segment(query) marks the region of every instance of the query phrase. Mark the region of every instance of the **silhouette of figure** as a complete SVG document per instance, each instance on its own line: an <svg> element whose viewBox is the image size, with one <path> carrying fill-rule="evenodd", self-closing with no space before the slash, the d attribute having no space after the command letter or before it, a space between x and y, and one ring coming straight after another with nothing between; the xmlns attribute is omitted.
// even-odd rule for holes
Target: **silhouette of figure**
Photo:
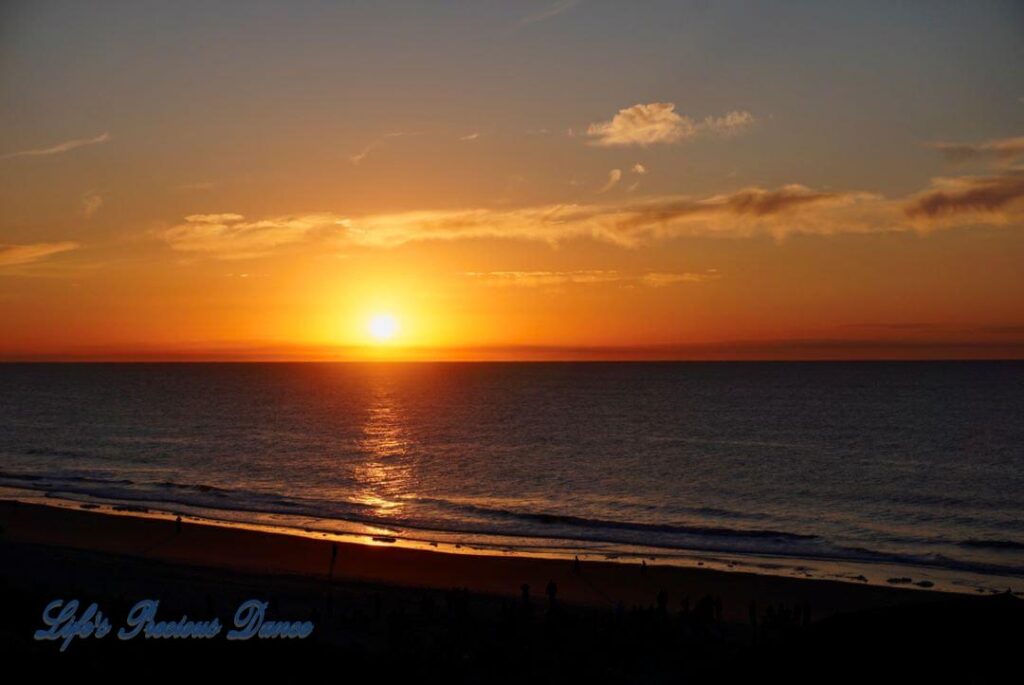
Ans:
<svg viewBox="0 0 1024 685"><path fill-rule="evenodd" d="M521 593L522 611L524 616L528 617L532 616L532 609L530 597L530 584L525 583L520 586Z"/></svg>
<svg viewBox="0 0 1024 685"><path fill-rule="evenodd" d="M554 611L556 606L557 584L552 580L550 580L546 587L546 592L548 599L548 608L549 612Z"/></svg>
<svg viewBox="0 0 1024 685"><path fill-rule="evenodd" d="M697 603L695 609L695 619L698 625L708 625L712 623L714 619L714 599L709 595L704 595Z"/></svg>
<svg viewBox="0 0 1024 685"><path fill-rule="evenodd" d="M647 567L646 562L647 561L642 559L641 562L641 573L646 574Z"/></svg>
<svg viewBox="0 0 1024 685"><path fill-rule="evenodd" d="M581 571L581 566L580 561L578 555L574 557L574 563L573 570L574 574L579 575Z"/></svg>
<svg viewBox="0 0 1024 685"><path fill-rule="evenodd" d="M175 520L175 531L176 535L180 535L182 531L182 518L179 514Z"/></svg>
<svg viewBox="0 0 1024 685"><path fill-rule="evenodd" d="M329 580L333 580L333 574L337 557L338 551L336 543L332 543L331 550L331 557L329 569Z"/></svg>

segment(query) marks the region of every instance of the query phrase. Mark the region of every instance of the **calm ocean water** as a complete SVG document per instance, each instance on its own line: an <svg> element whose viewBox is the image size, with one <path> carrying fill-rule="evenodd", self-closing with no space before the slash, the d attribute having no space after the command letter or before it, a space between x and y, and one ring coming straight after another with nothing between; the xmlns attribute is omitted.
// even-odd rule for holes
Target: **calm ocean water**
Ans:
<svg viewBox="0 0 1024 685"><path fill-rule="evenodd" d="M338 531L362 530L418 539L608 555L655 549L658 555L721 554L734 558L844 561L1003 579L1024 579L1024 363L954 363L407 364L252 364L0 365L0 484L71 499L136 505L226 519Z"/></svg>

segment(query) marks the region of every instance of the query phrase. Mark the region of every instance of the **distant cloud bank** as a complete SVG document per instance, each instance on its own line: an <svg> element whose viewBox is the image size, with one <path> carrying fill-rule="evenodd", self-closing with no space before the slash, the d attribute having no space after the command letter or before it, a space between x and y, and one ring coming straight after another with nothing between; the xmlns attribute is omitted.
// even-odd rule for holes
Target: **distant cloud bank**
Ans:
<svg viewBox="0 0 1024 685"><path fill-rule="evenodd" d="M630 248L674 238L703 237L730 239L769 237L780 240L792 235L829 235L901 232L926 232L939 229L1003 226L1024 219L1024 172L1012 172L1001 176L936 179L930 188L906 198L891 199L872 193L853 191L822 191L794 183L771 189L752 187L706 197L668 196L641 201L582 204L558 204L509 208L477 208L415 211L349 216L329 212L252 220L235 213L189 215L183 222L158 233L173 250L225 259L257 257L280 248L314 243L338 250L349 248L391 248L414 242L478 239L511 239L543 242L554 245L573 239L590 239ZM612 170L605 190L622 180L621 170Z"/></svg>

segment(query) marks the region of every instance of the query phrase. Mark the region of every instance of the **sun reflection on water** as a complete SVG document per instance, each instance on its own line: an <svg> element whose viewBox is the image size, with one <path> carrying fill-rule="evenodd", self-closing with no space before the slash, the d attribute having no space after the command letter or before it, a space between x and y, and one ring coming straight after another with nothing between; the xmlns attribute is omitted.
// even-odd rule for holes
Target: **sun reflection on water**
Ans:
<svg viewBox="0 0 1024 685"><path fill-rule="evenodd" d="M390 386L384 379L379 379L374 387L366 420L362 428L363 435L359 442L360 450L365 454L365 461L356 466L354 474L361 487L355 500L373 508L376 514L386 514L392 517L400 513L403 506L403 497L409 496L414 481L410 454L411 442L407 433L403 411Z"/></svg>

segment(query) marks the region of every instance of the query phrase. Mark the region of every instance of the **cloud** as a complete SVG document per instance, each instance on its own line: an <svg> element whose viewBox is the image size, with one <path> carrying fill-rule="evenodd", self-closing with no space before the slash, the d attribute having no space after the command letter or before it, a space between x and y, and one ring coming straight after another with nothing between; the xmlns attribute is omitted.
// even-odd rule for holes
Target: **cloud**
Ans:
<svg viewBox="0 0 1024 685"><path fill-rule="evenodd" d="M674 103L639 104L621 110L609 121L590 124L586 133L593 138L591 144L601 146L636 145L644 146L661 143L672 143L692 137L696 132L696 127L690 119L676 114Z"/></svg>
<svg viewBox="0 0 1024 685"><path fill-rule="evenodd" d="M477 140L480 136L479 132L475 132L470 134L462 136L458 139L461 141L467 141L465 142Z"/></svg>
<svg viewBox="0 0 1024 685"><path fill-rule="evenodd" d="M599 146L613 146L667 144L682 142L703 134L724 137L733 136L755 123L753 115L745 111L732 111L721 117L708 117L699 123L676 112L674 103L663 102L635 105L621 110L609 121L589 124L586 132L592 139L589 144Z"/></svg>
<svg viewBox="0 0 1024 685"><path fill-rule="evenodd" d="M409 136L418 134L403 132L391 132L383 135L372 141L358 153L348 156L353 165L359 165L370 153L390 139L398 137Z"/></svg>
<svg viewBox="0 0 1024 685"><path fill-rule="evenodd" d="M1012 137L1014 138L995 139L979 143L930 142L924 144L924 147L939 151L947 161L954 163L964 163L976 160L993 160L1005 162L1012 162L1019 158L1024 156L1024 137Z"/></svg>
<svg viewBox="0 0 1024 685"><path fill-rule="evenodd" d="M616 186L620 181L622 177L622 171L619 169L612 169L609 173L607 182L596 192L603 193L607 192Z"/></svg>
<svg viewBox="0 0 1024 685"><path fill-rule="evenodd" d="M753 125L754 121L754 117L750 112L744 111L732 111L721 117L706 117L699 129L712 134L724 137L729 137L734 136Z"/></svg>
<svg viewBox="0 0 1024 685"><path fill-rule="evenodd" d="M657 288L683 283L696 283L721 278L716 269L710 269L704 272L665 273L661 272L650 272L639 275L632 275L613 270L532 271L513 271L467 272L462 275L494 287L521 287L525 288L548 287L559 287L569 285L590 285L614 283L627 286L638 285Z"/></svg>
<svg viewBox="0 0 1024 685"><path fill-rule="evenodd" d="M53 255L77 249L80 245L76 242L65 241L61 242L26 244L21 245L7 244L0 244L0 266L22 265L38 261Z"/></svg>
<svg viewBox="0 0 1024 685"><path fill-rule="evenodd" d="M519 26L524 26L544 21L558 16L567 12L580 4L581 0L557 0L548 6L524 17L516 24Z"/></svg>
<svg viewBox="0 0 1024 685"><path fill-rule="evenodd" d="M1 158L6 159L19 157L42 156L47 156L67 152L81 147L105 143L111 139L110 134L105 132L95 137L84 139L77 139L63 142L46 148L32 149L10 153Z"/></svg>
<svg viewBox="0 0 1024 685"><path fill-rule="evenodd" d="M722 275L715 269L709 269L703 272L695 272L673 273L655 272L644 275L641 279L642 283L651 287L665 287L682 283L697 283L720 279Z"/></svg>
<svg viewBox="0 0 1024 685"><path fill-rule="evenodd" d="M83 195L81 200L82 204L81 211L83 216L90 218L103 206L103 198L97 191L89 191Z"/></svg>
<svg viewBox="0 0 1024 685"><path fill-rule="evenodd" d="M332 214L314 214L299 216L280 217L255 221L246 221L243 215L231 213L188 215L182 223L159 232L160 237L174 250L207 255L225 259L242 259L262 256L277 248L334 237L344 232L347 220Z"/></svg>
<svg viewBox="0 0 1024 685"><path fill-rule="evenodd" d="M207 191L212 190L221 184L221 181L200 181L202 182L197 182L182 184L176 187L179 190L194 191Z"/></svg>
<svg viewBox="0 0 1024 685"><path fill-rule="evenodd" d="M646 167L642 164L638 162L634 164L631 170L632 173L640 175L643 175L647 173Z"/></svg>
<svg viewBox="0 0 1024 685"><path fill-rule="evenodd" d="M499 287L545 287L560 286L570 284L593 284L614 282L621 279L619 272L612 270L576 270L572 271L503 271L481 272L465 272L464 276L479 280L487 285Z"/></svg>
<svg viewBox="0 0 1024 685"><path fill-rule="evenodd" d="M499 207L410 211L352 216L327 212L250 220L233 213L190 215L181 223L158 233L175 250L221 258L255 257L283 247L315 243L339 251L352 248L391 248L424 241L480 240L525 240L555 245L577 239L593 240L629 248L679 238L740 239L766 237L781 240L794 235L837 235L927 231L939 229L993 227L1022 222L1019 199L1024 197L1024 172L999 177L940 179L927 191L907 198L889 199L873 193L853 191L820 191L796 183L772 189L749 187L732 192L702 197L677 195L616 202L584 204L554 204L513 208Z"/></svg>
<svg viewBox="0 0 1024 685"><path fill-rule="evenodd" d="M905 206L904 210L907 216L916 219L941 219L964 215L998 215L997 219L1009 220L1009 212L1020 208L1020 200L1024 199L1024 172L1010 172L1001 175L982 177L941 178L933 180L932 188L915 196Z"/></svg>

